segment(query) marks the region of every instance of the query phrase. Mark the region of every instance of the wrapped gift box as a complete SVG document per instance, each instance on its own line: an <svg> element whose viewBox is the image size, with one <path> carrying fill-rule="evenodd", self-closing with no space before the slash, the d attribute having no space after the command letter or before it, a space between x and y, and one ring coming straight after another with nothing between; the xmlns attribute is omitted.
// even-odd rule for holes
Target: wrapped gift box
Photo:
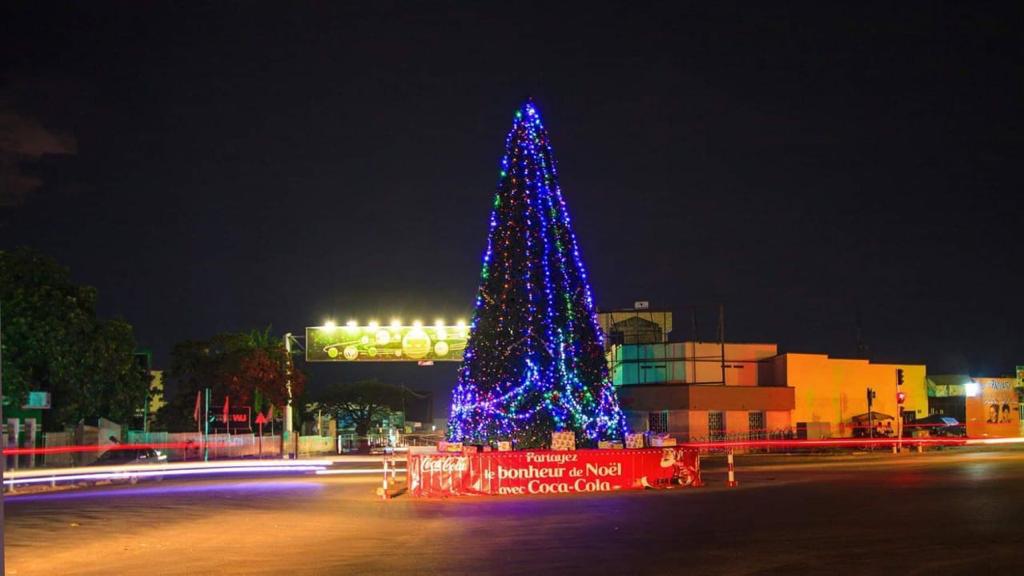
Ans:
<svg viewBox="0 0 1024 576"><path fill-rule="evenodd" d="M656 447L667 447L676 446L677 442L675 438L665 434L661 434L657 435L651 435L651 446Z"/></svg>
<svg viewBox="0 0 1024 576"><path fill-rule="evenodd" d="M497 448L499 452L504 452L512 450L512 443L509 441L498 441L497 444Z"/></svg>
<svg viewBox="0 0 1024 576"><path fill-rule="evenodd" d="M447 442L446 445L446 452L463 452L463 444L460 442Z"/></svg>
<svg viewBox="0 0 1024 576"><path fill-rule="evenodd" d="M575 434L569 430L564 432L553 432L552 435L551 450L575 450L576 445L575 442Z"/></svg>
<svg viewBox="0 0 1024 576"><path fill-rule="evenodd" d="M644 440L644 433L627 433L625 439L625 447L631 449L644 448L645 445Z"/></svg>

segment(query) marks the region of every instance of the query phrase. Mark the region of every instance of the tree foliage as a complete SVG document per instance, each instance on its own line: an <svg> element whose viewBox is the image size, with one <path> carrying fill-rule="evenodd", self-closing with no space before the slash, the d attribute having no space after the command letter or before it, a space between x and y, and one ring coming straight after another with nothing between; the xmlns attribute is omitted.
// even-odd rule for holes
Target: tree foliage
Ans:
<svg viewBox="0 0 1024 576"><path fill-rule="evenodd" d="M93 288L73 283L67 270L51 259L28 249L0 253L0 303L3 325L3 376L4 394L15 406L25 402L29 390L44 390L51 393L52 410L44 411L44 425L50 429L85 418L101 416L126 423L144 401L150 381L150 375L135 362L134 354L136 347L131 326L122 320L102 320L95 316L96 293Z"/></svg>
<svg viewBox="0 0 1024 576"><path fill-rule="evenodd" d="M212 397L219 403L228 396L230 404L251 406L254 411L261 411L270 406L283 407L288 401L288 371L291 370L291 389L293 398L301 397L306 376L291 363L281 339L272 337L269 328L263 331L218 334L207 340L191 340L178 343L171 352L171 363L166 375L167 380L178 392L158 416L158 425L168 429L190 429L197 425L193 417L197 394L210 387Z"/></svg>
<svg viewBox="0 0 1024 576"><path fill-rule="evenodd" d="M391 411L400 410L408 393L404 387L381 382L375 379L333 384L320 391L313 398L321 409L336 416L340 419L355 423L357 436L365 436L374 423L387 415Z"/></svg>

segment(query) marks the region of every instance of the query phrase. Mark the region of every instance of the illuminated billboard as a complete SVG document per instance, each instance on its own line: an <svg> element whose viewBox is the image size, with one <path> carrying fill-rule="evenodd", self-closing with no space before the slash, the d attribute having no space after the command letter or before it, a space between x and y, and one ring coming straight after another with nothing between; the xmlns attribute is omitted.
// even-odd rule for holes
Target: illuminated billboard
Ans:
<svg viewBox="0 0 1024 576"><path fill-rule="evenodd" d="M382 327L372 323L365 326L350 324L343 326L326 326L306 328L306 360L313 362L364 362L368 361L389 362L411 362L462 361L470 329L463 322L454 326L442 325L424 326L418 325L406 326L394 324Z"/></svg>

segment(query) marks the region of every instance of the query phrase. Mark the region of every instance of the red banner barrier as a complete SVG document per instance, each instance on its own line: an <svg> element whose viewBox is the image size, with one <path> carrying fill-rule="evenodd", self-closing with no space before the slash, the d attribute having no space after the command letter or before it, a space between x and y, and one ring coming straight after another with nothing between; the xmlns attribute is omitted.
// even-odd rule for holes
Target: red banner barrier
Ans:
<svg viewBox="0 0 1024 576"><path fill-rule="evenodd" d="M437 497L464 495L546 494L557 493L594 492L649 488L666 488L676 486L701 486L699 456L697 450L680 448L585 450L567 451L533 451L462 453L434 453L410 454L408 462L409 487L412 496Z"/></svg>

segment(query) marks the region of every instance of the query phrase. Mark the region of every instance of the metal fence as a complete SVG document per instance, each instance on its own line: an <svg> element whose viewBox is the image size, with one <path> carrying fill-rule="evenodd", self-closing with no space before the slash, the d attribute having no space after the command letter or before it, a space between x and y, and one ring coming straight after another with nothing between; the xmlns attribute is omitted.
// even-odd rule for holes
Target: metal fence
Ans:
<svg viewBox="0 0 1024 576"><path fill-rule="evenodd" d="M378 453L389 447L427 446L434 445L445 438L440 434L398 434L391 436L384 434L371 434L364 436L358 436L354 433L340 433L337 437L337 452L341 454L368 451L372 453Z"/></svg>
<svg viewBox="0 0 1024 576"><path fill-rule="evenodd" d="M169 460L176 461L184 461L204 458L204 450L208 451L208 458L213 459L256 458L277 458L285 454L295 454L303 456L334 454L336 450L333 437L311 436L300 436L296 434L273 435L235 434L211 434L207 436L205 446L203 433L177 433L128 431L127 443L164 446Z"/></svg>

